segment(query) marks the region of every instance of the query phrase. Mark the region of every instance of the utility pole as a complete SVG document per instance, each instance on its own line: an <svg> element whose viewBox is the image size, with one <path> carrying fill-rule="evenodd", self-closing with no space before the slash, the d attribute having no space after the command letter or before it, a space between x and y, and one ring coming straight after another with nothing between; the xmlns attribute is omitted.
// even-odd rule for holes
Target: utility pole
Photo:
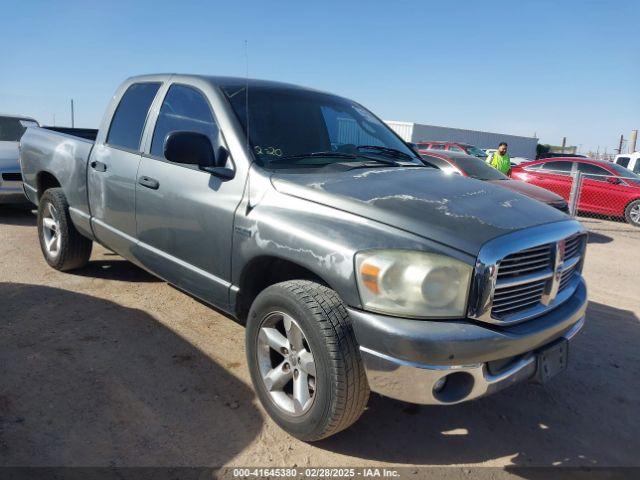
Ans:
<svg viewBox="0 0 640 480"><path fill-rule="evenodd" d="M621 133L619 144L619 148L617 150L618 154L620 154L622 153L622 149L624 138L622 134Z"/></svg>
<svg viewBox="0 0 640 480"><path fill-rule="evenodd" d="M73 129L75 124L74 119L74 101L75 100L71 99L71 126Z"/></svg>
<svg viewBox="0 0 640 480"><path fill-rule="evenodd" d="M563 137L562 144L562 153L565 153L566 141L566 137Z"/></svg>
<svg viewBox="0 0 640 480"><path fill-rule="evenodd" d="M636 129L637 130L632 130L628 143L628 153L634 153L636 149L637 138L638 134L638 130Z"/></svg>

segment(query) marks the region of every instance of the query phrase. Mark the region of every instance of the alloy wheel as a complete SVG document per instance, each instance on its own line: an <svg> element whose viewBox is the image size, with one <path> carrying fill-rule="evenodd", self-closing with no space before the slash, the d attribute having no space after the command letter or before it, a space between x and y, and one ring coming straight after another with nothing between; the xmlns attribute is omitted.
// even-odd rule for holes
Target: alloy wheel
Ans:
<svg viewBox="0 0 640 480"><path fill-rule="evenodd" d="M288 314L281 312L272 312L265 317L261 323L257 341L257 359L262 381L273 403L288 414L295 416L304 415L311 407L315 398L316 384L316 370L314 358L304 333L299 324Z"/></svg>
<svg viewBox="0 0 640 480"><path fill-rule="evenodd" d="M640 203L638 204L633 206L630 211L629 215L632 221L636 224L640 224Z"/></svg>
<svg viewBox="0 0 640 480"><path fill-rule="evenodd" d="M61 247L61 239L59 215L52 203L47 203L43 216L42 223L42 234L44 239L44 243L47 253L51 258L55 258L59 255Z"/></svg>

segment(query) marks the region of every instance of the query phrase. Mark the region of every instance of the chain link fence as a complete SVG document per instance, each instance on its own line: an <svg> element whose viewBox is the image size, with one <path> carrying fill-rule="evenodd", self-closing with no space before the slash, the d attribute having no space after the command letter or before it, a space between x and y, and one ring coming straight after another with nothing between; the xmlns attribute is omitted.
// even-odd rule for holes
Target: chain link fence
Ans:
<svg viewBox="0 0 640 480"><path fill-rule="evenodd" d="M630 171L615 175L596 165L590 164L580 164L580 168L571 167L570 163L566 162L565 170L554 170L542 168L528 168L512 177L549 190L561 196L568 202L570 214L576 217L589 229L605 228L622 232L640 240L640 176Z"/></svg>
<svg viewBox="0 0 640 480"><path fill-rule="evenodd" d="M568 200L570 213L574 216L578 215L587 219L595 219L620 223L620 227L627 224L631 231L637 233L640 239L640 177L633 175L631 171L627 177L620 176L586 173L579 171L571 173L571 187Z"/></svg>

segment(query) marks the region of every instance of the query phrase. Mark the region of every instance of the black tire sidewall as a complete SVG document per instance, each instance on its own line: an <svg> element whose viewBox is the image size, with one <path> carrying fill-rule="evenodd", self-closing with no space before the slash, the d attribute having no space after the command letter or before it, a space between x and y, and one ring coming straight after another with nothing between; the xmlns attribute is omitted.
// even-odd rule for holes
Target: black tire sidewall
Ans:
<svg viewBox="0 0 640 480"><path fill-rule="evenodd" d="M316 317L287 290L276 284L260 294L251 307L247 323L246 340L247 359L253 384L263 406L278 425L300 439L312 439L323 430L330 417L333 400L335 396L336 368L332 363L327 349L325 337L321 333ZM312 351L316 368L316 387L313 404L305 414L296 417L288 414L274 404L264 385L257 361L257 344L260 327L264 318L270 313L278 311L289 314L301 327Z"/></svg>
<svg viewBox="0 0 640 480"><path fill-rule="evenodd" d="M60 269L64 266L65 255L69 242L69 235L68 226L69 222L68 211L68 207L62 192L57 189L51 189L44 192L39 202L37 222L39 240L42 253L47 263L52 267L56 269ZM52 204L57 211L60 231L61 243L59 254L54 259L49 255L44 243L43 226L43 216L48 204Z"/></svg>

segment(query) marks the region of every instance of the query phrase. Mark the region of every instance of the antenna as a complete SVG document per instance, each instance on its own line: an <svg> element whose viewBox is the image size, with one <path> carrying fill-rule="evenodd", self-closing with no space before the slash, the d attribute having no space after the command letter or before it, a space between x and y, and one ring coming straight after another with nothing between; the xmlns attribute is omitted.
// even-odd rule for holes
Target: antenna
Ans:
<svg viewBox="0 0 640 480"><path fill-rule="evenodd" d="M248 42L245 38L245 57L246 69L245 76L246 80L245 91L245 101L246 123L246 143L247 151L250 151L249 122L249 67Z"/></svg>

